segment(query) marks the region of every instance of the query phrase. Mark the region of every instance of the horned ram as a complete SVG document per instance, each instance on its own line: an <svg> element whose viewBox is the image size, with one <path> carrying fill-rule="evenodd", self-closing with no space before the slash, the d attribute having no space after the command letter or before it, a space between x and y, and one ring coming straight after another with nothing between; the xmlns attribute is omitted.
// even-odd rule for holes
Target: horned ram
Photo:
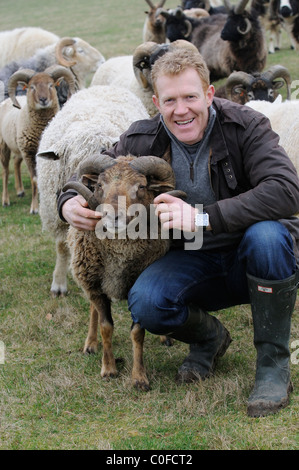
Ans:
<svg viewBox="0 0 299 470"><path fill-rule="evenodd" d="M101 377L113 377L118 375L112 346L113 322L111 311L111 299L124 300L133 284L144 269L168 251L170 243L168 238L159 236L161 232L160 225L153 222L153 201L158 194L166 192L174 193L175 181L173 170L167 162L160 158L152 156L121 156L116 159L103 155L95 155L80 164L77 175L78 182L70 182L63 188L77 190L88 202L89 208L103 212L103 218L98 223L95 231L80 231L70 226L67 240L71 255L71 265L73 277L85 293L90 303L90 319L88 335L84 347L84 352L96 353L98 341L97 335L99 323L103 347ZM132 323L131 336L133 347L133 357L132 380L134 386L145 391L149 389L149 383L143 363L143 346L145 331L138 323ZM159 227L155 236L151 237L152 224ZM135 233L136 227L144 232L142 236ZM140 213L144 214L140 223Z"/></svg>
<svg viewBox="0 0 299 470"><path fill-rule="evenodd" d="M288 70L284 67L278 64L277 64L262 72L258 72L251 74L242 71L234 72L227 78L225 85L217 89L214 96L222 97L241 104L245 104L249 101L254 100L263 100L271 102L274 102L278 95L278 91L286 84L287 92L286 100L291 100L291 78Z"/></svg>
<svg viewBox="0 0 299 470"><path fill-rule="evenodd" d="M132 122L150 117L140 100L132 93L126 89L112 86L91 86L74 94L52 120L43 133L38 150L37 161L37 180L40 204L40 216L42 224L42 229L51 235L55 241L56 247L56 260L51 289L52 295L56 297L67 293L67 274L69 267L69 251L66 240L68 225L61 220L57 212L56 198L70 177L75 174L79 163L95 153L100 153L102 148L109 148L118 140L121 133L125 131Z"/></svg>
<svg viewBox="0 0 299 470"><path fill-rule="evenodd" d="M59 110L59 105L56 88L63 79L67 81L71 93L75 91L73 76L65 67L55 65L38 74L33 70L24 69L13 74L8 83L9 98L0 104L0 155L3 168L3 185L2 206L10 205L8 190L8 181L10 154L14 153L15 183L18 197L24 195L24 190L21 175L21 161L25 160L30 175L32 194L30 213L34 214L38 212L38 200L36 174L36 162L35 157L42 132L50 121ZM18 84L27 89L27 96L16 97L16 89Z"/></svg>

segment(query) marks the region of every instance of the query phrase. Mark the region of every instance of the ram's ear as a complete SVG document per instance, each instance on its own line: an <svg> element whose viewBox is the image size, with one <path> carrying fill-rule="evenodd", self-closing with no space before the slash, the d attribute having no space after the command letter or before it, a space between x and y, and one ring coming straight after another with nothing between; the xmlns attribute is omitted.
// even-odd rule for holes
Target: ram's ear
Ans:
<svg viewBox="0 0 299 470"><path fill-rule="evenodd" d="M98 175L96 174L83 174L81 177L81 182L90 189L94 190L95 184L97 183L98 179Z"/></svg>
<svg viewBox="0 0 299 470"><path fill-rule="evenodd" d="M59 156L54 150L50 149L45 151L37 153L36 156L42 158L50 160L59 160L60 157Z"/></svg>

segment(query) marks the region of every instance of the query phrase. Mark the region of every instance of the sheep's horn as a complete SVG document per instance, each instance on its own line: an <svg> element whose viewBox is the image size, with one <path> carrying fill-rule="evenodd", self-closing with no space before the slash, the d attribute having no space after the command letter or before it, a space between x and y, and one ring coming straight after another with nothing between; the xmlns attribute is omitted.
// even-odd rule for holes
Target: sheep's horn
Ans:
<svg viewBox="0 0 299 470"><path fill-rule="evenodd" d="M134 169L140 172L146 176L150 176L158 180L158 184L161 182L164 186L168 186L172 189L176 188L175 187L175 179L174 174L172 168L166 161L161 158L153 156L143 156L135 159L130 162L130 166Z"/></svg>
<svg viewBox="0 0 299 470"><path fill-rule="evenodd" d="M84 198L88 203L89 208L92 210L96 210L97 206L99 206L99 203L94 196L93 192L88 188L81 182L75 181L71 181L67 183L66 183L63 188L62 190L65 191L72 189L76 191L81 195L84 197Z"/></svg>
<svg viewBox="0 0 299 470"><path fill-rule="evenodd" d="M9 78L8 85L8 94L12 101L14 107L19 108L20 110L21 107L19 103L16 98L16 88L19 81L22 81L28 83L30 79L34 76L36 72L34 70L28 69L21 69L16 72Z"/></svg>
<svg viewBox="0 0 299 470"><path fill-rule="evenodd" d="M155 7L153 3L152 4L151 0L145 0L146 2L150 7L150 8L154 9Z"/></svg>
<svg viewBox="0 0 299 470"><path fill-rule="evenodd" d="M266 71L261 74L261 77L266 80L270 80L272 82L277 78L283 78L287 86L287 100L290 100L291 94L291 79L289 71L283 66L278 64L271 67Z"/></svg>
<svg viewBox="0 0 299 470"><path fill-rule="evenodd" d="M151 41L147 41L136 48L133 54L133 68L135 76L137 80L141 87L145 89L151 86L150 67L150 57L158 47L159 49L159 44Z"/></svg>
<svg viewBox="0 0 299 470"><path fill-rule="evenodd" d="M184 22L184 24L186 28L186 33L184 35L185 38L189 37L191 35L192 31L192 23L188 20L186 19Z"/></svg>
<svg viewBox="0 0 299 470"><path fill-rule="evenodd" d="M232 9L232 5L230 1L231 0L223 0L224 5L226 9L228 12Z"/></svg>
<svg viewBox="0 0 299 470"><path fill-rule="evenodd" d="M69 93L70 95L76 92L76 88L75 79L73 73L67 68L63 66L59 65L55 65L48 67L45 71L45 73L48 73L53 79L55 81L63 77L68 84L69 86Z"/></svg>
<svg viewBox="0 0 299 470"><path fill-rule="evenodd" d="M233 87L240 84L245 85L251 85L252 81L253 81L254 77L246 72L239 71L237 72L233 72L228 78L225 85L226 93L228 99L231 100L232 98L232 91Z"/></svg>
<svg viewBox="0 0 299 470"><path fill-rule="evenodd" d="M238 15L242 14L244 11L249 0L240 0L234 8L234 13Z"/></svg>
<svg viewBox="0 0 299 470"><path fill-rule="evenodd" d="M67 67L70 67L76 64L76 60L70 60L64 57L63 52L64 47L68 47L72 46L76 43L75 39L68 37L64 37L56 44L55 53L57 61L60 65Z"/></svg>
<svg viewBox="0 0 299 470"><path fill-rule="evenodd" d="M161 0L160 3L158 3L157 7L162 8L164 5L166 1L167 0Z"/></svg>
<svg viewBox="0 0 299 470"><path fill-rule="evenodd" d="M240 34L245 35L249 32L252 27L252 25L249 19L248 18L244 18L245 24L246 22L246 27L244 31L243 31L238 25L237 30Z"/></svg>
<svg viewBox="0 0 299 470"><path fill-rule="evenodd" d="M167 191L167 194L171 195L171 196L183 199L186 199L187 198L187 194L184 191L180 190L169 190L171 191Z"/></svg>
<svg viewBox="0 0 299 470"><path fill-rule="evenodd" d="M115 159L107 155L100 154L96 154L91 157L90 157L79 164L77 171L77 175L78 179L84 174L98 174L105 170L107 168L114 165L115 163Z"/></svg>

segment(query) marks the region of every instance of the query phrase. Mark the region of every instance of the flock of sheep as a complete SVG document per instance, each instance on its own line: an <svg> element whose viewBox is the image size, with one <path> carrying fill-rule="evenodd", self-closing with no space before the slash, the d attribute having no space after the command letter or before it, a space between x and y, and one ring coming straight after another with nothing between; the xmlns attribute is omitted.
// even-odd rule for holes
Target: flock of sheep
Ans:
<svg viewBox="0 0 299 470"><path fill-rule="evenodd" d="M162 167L153 156L147 160L127 158L118 162L105 158L99 171L96 162L102 149L109 149L132 122L153 116L156 112L152 99L151 66L159 55L174 47L196 47L206 59L213 81L227 76L226 86L216 91L218 95L251 106L267 115L295 166L299 169L299 100L290 100L291 78L287 70L278 64L264 72L267 51L264 30L269 27L269 18L257 13L257 3L262 0L253 0L250 9L247 0L240 0L234 7L226 0L223 5L212 5L209 1L183 0L182 5L173 10L165 9L166 0L161 0L158 4L145 0L149 7L144 24L143 41L131 55L105 59L99 51L80 38L61 38L40 28L20 28L0 33L0 76L2 96L0 106L0 157L3 168L3 185L2 206L9 206L8 181L10 156L14 157L15 183L18 196L24 195L20 169L21 163L24 159L30 174L32 191L31 214L40 213L43 230L52 234L56 244L56 261L51 290L53 296L65 295L67 291L67 273L71 262L73 276L85 293L91 304L91 316L90 327L84 350L91 353L96 350L98 316L104 350L101 376L113 376L117 373L111 345L113 326L110 305L112 298L124 299L137 276L149 263L166 252L169 246L164 240L156 240L156 253L152 249L152 244L141 240L102 240L90 233L79 233L60 220L56 207L56 197L71 176L78 171L81 179L80 190L86 173L108 175L121 171L123 183L111 189L114 195L122 196L129 206L130 201L126 183L144 188L138 194L138 202L148 207L157 193L175 189L172 168L165 161ZM134 385L145 391L149 386L142 360L142 348L144 333L137 324L131 330L134 354L132 377ZM293 27L288 21L288 28L295 48L299 49L299 40L295 18ZM89 194L85 186L83 193L94 207L104 202L95 193ZM282 103L277 90L286 83L288 100ZM153 189L148 183L153 175L157 178L158 172L160 184ZM87 77L93 74L90 86L86 86ZM275 0L270 0L267 5L271 9ZM283 24L282 19L276 32Z"/></svg>

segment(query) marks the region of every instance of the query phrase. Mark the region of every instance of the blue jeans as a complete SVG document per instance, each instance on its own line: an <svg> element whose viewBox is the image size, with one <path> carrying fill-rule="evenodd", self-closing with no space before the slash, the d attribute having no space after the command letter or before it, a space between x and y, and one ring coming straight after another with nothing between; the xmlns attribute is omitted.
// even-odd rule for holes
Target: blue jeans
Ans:
<svg viewBox="0 0 299 470"><path fill-rule="evenodd" d="M231 250L222 252L172 250L148 267L139 277L129 292L128 305L134 322L138 322L144 328L154 334L163 335L183 325L188 317L188 304L192 303L207 311L214 311L236 305L250 303L246 273L261 279L274 280L286 279L295 273L296 267L296 261L293 250L293 242L289 232L280 222L272 221L263 221L250 226L245 233L241 242L238 247Z"/></svg>

